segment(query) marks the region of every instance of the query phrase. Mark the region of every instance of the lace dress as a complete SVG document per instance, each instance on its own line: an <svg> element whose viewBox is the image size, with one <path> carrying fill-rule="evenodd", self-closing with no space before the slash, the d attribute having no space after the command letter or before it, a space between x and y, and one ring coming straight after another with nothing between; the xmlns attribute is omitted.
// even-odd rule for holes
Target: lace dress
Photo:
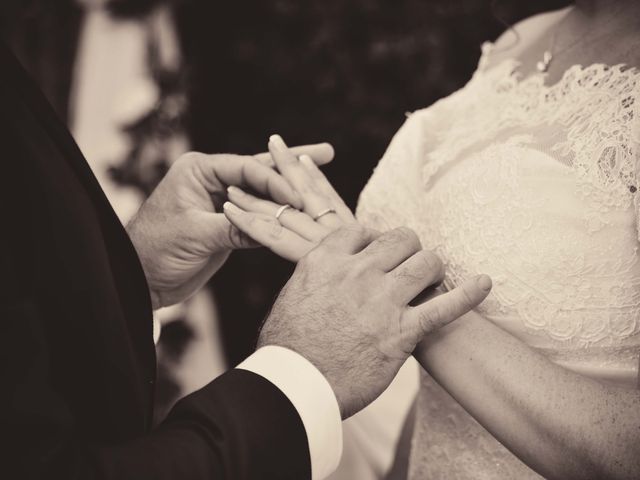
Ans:
<svg viewBox="0 0 640 480"><path fill-rule="evenodd" d="M494 280L493 292L477 310L487 318L559 364L593 378L633 385L637 379L640 344L640 263L638 253L638 183L636 168L640 147L640 73L633 69L596 65L570 68L556 85L546 87L542 73L521 79L517 60L506 60L487 70L490 44L486 44L476 73L464 88L426 109L411 114L390 145L361 196L357 214L362 223L382 230L405 225L417 231L425 247L436 251L446 263L448 288L477 273L488 273ZM489 434L426 373L422 374L410 463L410 479L519 479L540 478Z"/></svg>

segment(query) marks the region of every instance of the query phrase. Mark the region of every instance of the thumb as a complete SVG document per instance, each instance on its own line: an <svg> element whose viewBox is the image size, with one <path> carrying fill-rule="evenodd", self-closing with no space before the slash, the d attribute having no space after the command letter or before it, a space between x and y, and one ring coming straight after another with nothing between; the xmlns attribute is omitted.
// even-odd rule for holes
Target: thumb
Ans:
<svg viewBox="0 0 640 480"><path fill-rule="evenodd" d="M224 214L220 213L215 213L203 212L202 225L204 228L204 233L203 244L209 249L210 253L215 253L220 250L229 250L244 249L260 247L261 245L230 223Z"/></svg>
<svg viewBox="0 0 640 480"><path fill-rule="evenodd" d="M412 347L421 341L425 336L462 316L480 304L487 296L491 290L492 284L490 277L486 275L481 275L467 280L453 290L438 296L416 307L408 307L402 320L408 328L404 329Z"/></svg>

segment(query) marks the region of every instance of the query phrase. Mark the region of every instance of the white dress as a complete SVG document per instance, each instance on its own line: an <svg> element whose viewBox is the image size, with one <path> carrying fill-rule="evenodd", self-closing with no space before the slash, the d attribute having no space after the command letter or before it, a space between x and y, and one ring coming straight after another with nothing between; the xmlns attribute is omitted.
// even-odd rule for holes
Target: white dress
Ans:
<svg viewBox="0 0 640 480"><path fill-rule="evenodd" d="M640 264L638 252L638 179L636 172L640 151L640 71L602 65L571 67L557 84L547 87L543 73L521 78L516 60L509 59L487 69L491 44L486 43L477 71L465 87L430 107L411 114L390 145L361 196L357 214L362 223L383 230L403 225L414 228L426 248L436 250L447 266L446 286L451 287L478 273L488 273L494 280L493 292L478 309L486 318L564 367L598 379L634 385L637 379L640 344ZM517 479L540 478L508 451L454 401L436 382L423 372L410 463L411 479Z"/></svg>

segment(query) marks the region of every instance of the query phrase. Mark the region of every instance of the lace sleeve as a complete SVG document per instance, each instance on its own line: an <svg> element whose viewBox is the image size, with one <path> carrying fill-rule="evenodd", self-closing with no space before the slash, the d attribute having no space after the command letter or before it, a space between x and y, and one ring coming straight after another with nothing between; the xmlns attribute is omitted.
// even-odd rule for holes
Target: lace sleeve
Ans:
<svg viewBox="0 0 640 480"><path fill-rule="evenodd" d="M360 197L356 214L360 222L370 227L383 231L401 226L412 226L422 212L421 203L424 191L422 170L429 157L429 152L433 150L441 140L442 134L447 132L457 117L456 110L464 101L464 91L458 91L427 108L408 114L405 122L393 138Z"/></svg>
<svg viewBox="0 0 640 480"><path fill-rule="evenodd" d="M407 166L415 163L415 158L419 155L418 134L418 127L419 121L415 114L410 114L400 129L394 136L364 189L360 195L356 216L360 222L368 227L383 231L398 227L404 224L408 210L406 203L417 196L407 193L415 190L415 185L411 185L411 178L416 176L407 173ZM404 192L400 196L398 192Z"/></svg>
<svg viewBox="0 0 640 480"><path fill-rule="evenodd" d="M407 224L408 217L415 207L406 203L419 199L416 190L420 186L416 184L420 170L416 165L422 153L421 136L421 113L408 114L407 119L399 130L394 136L382 158L375 169L369 181L360 196L356 213L358 220L363 224L371 228L384 231Z"/></svg>

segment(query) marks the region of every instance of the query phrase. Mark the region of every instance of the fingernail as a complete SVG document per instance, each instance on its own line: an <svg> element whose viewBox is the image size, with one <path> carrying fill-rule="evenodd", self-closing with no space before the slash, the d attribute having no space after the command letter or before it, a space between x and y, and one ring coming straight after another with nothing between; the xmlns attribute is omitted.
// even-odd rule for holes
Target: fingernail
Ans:
<svg viewBox="0 0 640 480"><path fill-rule="evenodd" d="M303 155L300 155L299 160L303 163L308 164L306 165L314 164L313 160L312 159L309 155L305 154L301 154Z"/></svg>
<svg viewBox="0 0 640 480"><path fill-rule="evenodd" d="M233 215L234 214L239 214L243 212L237 207L237 206L232 203L227 201L223 204L223 208L225 212Z"/></svg>
<svg viewBox="0 0 640 480"><path fill-rule="evenodd" d="M244 192L240 189L234 186L230 186L227 188L227 192L232 195L240 196L244 194Z"/></svg>
<svg viewBox="0 0 640 480"><path fill-rule="evenodd" d="M487 291L491 290L492 286L492 282L491 278L487 275L482 275L478 276L477 281L478 285L482 290Z"/></svg>
<svg viewBox="0 0 640 480"><path fill-rule="evenodd" d="M280 135L276 134L269 136L269 141L276 149L281 150L285 150L288 148L286 144Z"/></svg>

